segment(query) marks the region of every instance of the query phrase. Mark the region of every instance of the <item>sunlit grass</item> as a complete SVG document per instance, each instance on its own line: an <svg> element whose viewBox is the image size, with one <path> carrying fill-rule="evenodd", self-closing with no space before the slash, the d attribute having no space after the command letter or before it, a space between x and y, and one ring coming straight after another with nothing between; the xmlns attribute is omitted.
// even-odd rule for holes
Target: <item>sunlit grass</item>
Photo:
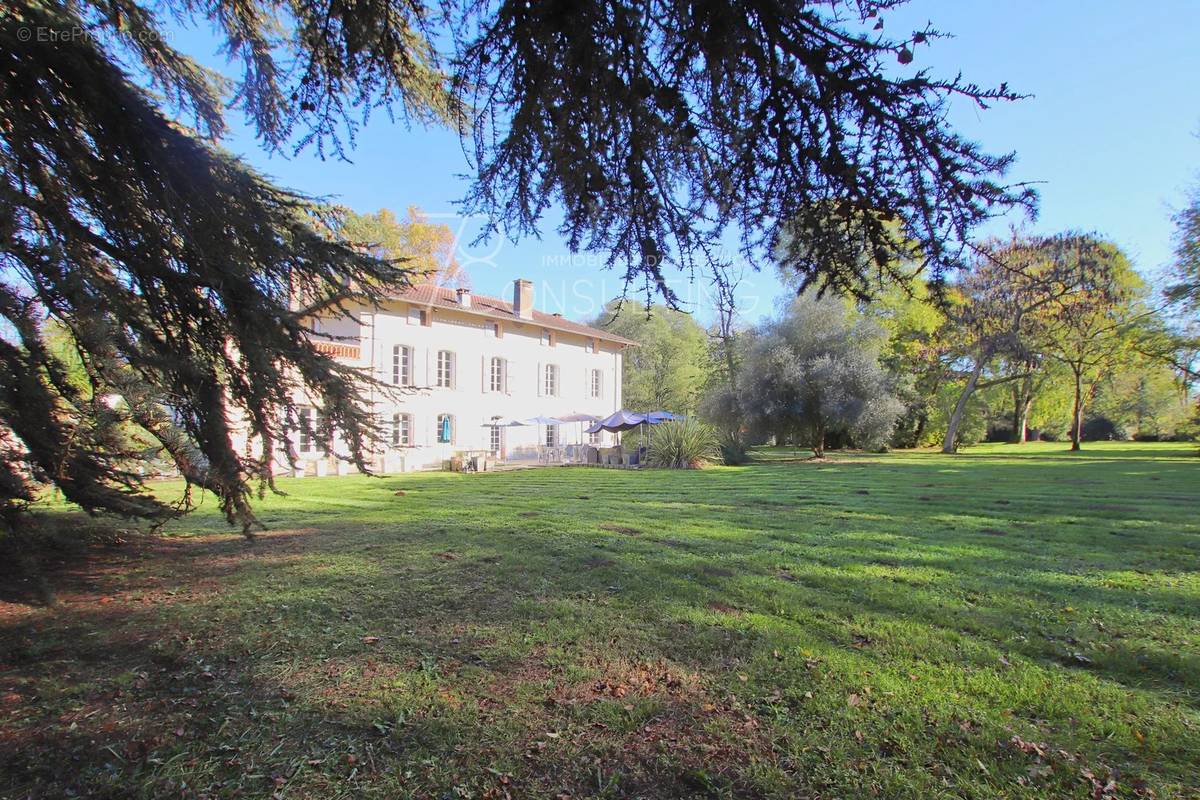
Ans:
<svg viewBox="0 0 1200 800"><path fill-rule="evenodd" d="M691 471L627 471L569 468L464 476L443 474L286 480L259 508L272 531L250 546L229 533L211 506L169 528L167 543L62 587L59 609L11 607L0 633L7 692L3 791L131 795L431 797L676 796L1088 797L1115 776L1120 797L1148 789L1165 798L1197 792L1200 745L1200 460L1187 445L1096 444L1075 455L1059 444L979 447L953 458L931 453L849 454L807 463L807 451L767 450L752 466Z"/></svg>

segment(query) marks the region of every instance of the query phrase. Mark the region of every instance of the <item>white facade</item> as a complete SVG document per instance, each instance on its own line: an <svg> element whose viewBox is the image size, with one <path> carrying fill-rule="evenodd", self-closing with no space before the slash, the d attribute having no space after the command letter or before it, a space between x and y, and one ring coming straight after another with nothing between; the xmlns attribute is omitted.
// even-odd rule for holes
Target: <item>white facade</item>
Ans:
<svg viewBox="0 0 1200 800"><path fill-rule="evenodd" d="M323 345L345 363L368 370L388 388L371 392L373 409L385 431L386 447L372 458L372 470L383 473L442 468L453 455L489 453L506 460L536 460L539 445L613 444L612 434L586 435L587 423L498 427L494 422L585 414L603 417L622 407L622 350L631 343L614 335L532 310L532 285L518 280L513 303L431 287L418 287L377 309L361 309L350 319L319 320L314 329L328 341ZM329 456L311 436L301 435L294 445L300 459L299 474L332 474L353 468Z"/></svg>

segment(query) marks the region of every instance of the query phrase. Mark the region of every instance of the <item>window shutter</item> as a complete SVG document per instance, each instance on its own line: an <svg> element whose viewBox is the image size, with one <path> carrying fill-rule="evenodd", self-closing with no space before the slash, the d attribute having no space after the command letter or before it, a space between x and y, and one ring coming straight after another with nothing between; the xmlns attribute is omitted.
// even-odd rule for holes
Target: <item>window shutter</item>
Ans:
<svg viewBox="0 0 1200 800"><path fill-rule="evenodd" d="M511 376L516 362L509 360L504 360L502 363L502 378L505 395L511 395L511 389L512 385L511 380Z"/></svg>
<svg viewBox="0 0 1200 800"><path fill-rule="evenodd" d="M536 384L537 382L537 396L540 397L544 396L545 382L544 366L542 362L538 362L537 369Z"/></svg>
<svg viewBox="0 0 1200 800"><path fill-rule="evenodd" d="M426 348L425 353L425 375L424 386L433 386L430 361L432 350L431 348Z"/></svg>
<svg viewBox="0 0 1200 800"><path fill-rule="evenodd" d="M488 393L490 389L489 360L486 354L481 356L481 393Z"/></svg>

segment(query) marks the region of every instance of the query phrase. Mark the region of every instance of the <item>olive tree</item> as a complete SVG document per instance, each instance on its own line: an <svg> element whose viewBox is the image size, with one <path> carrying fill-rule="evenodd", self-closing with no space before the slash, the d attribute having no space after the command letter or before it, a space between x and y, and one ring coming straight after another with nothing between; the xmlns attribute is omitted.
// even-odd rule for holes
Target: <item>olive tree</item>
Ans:
<svg viewBox="0 0 1200 800"><path fill-rule="evenodd" d="M815 457L823 457L828 436L839 433L861 448L873 449L884 446L904 405L893 395L887 374L878 361L884 333L875 323L852 317L842 300L805 293L789 304L778 316L752 333L739 377L738 407L751 426L792 437L812 449Z"/></svg>

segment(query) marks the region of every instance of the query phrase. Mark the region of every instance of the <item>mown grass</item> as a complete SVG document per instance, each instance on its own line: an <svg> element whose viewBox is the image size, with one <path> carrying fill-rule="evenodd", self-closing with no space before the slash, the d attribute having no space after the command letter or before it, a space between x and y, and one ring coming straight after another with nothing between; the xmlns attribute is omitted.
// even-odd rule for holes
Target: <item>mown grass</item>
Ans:
<svg viewBox="0 0 1200 800"><path fill-rule="evenodd" d="M58 607L29 606L12 586L0 622L0 792L7 796L216 797L1193 797L1200 793L1200 461L1187 446L1096 444L1075 455L1060 445L978 447L954 458L930 453L846 454L818 464L790 451L768 451L749 467L672 472L565 468L470 476L442 474L290 480L260 508L272 531L250 546L227 532L211 506L171 527L168 538L104 551L57 574Z"/></svg>

